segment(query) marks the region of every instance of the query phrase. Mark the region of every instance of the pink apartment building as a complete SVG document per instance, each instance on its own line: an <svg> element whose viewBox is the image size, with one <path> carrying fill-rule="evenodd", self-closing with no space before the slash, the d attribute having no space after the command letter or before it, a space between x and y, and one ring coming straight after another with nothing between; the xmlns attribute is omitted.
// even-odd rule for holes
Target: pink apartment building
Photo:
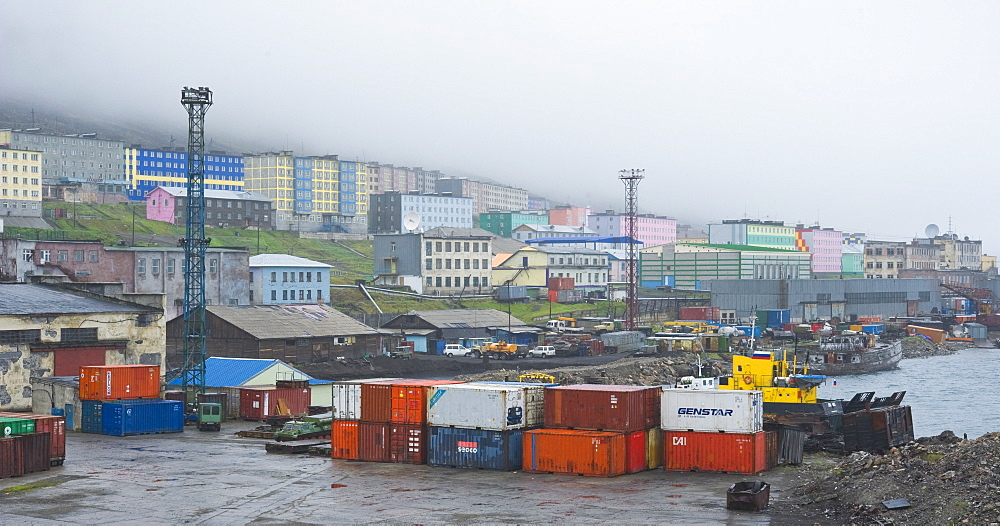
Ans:
<svg viewBox="0 0 1000 526"><path fill-rule="evenodd" d="M637 234L635 238L647 247L677 242L677 220L660 216L646 215L638 215L636 219ZM627 235L626 215L611 210L604 213L592 214L588 216L587 226L601 236L623 236Z"/></svg>
<svg viewBox="0 0 1000 526"><path fill-rule="evenodd" d="M840 274L842 270L842 254L843 232L828 228L804 228L798 227L796 231L796 244L799 250L810 252L811 270L812 274Z"/></svg>

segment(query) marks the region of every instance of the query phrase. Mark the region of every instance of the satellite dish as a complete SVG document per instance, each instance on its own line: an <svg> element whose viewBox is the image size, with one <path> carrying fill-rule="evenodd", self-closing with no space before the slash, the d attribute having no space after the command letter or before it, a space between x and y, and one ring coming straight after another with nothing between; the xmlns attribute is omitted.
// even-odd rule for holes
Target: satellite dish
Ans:
<svg viewBox="0 0 1000 526"><path fill-rule="evenodd" d="M929 238L934 238L940 234L940 228L935 224L928 224L925 229L925 235Z"/></svg>
<svg viewBox="0 0 1000 526"><path fill-rule="evenodd" d="M420 222L420 215L416 212L409 212L403 216L403 225L406 230L412 232L419 226Z"/></svg>

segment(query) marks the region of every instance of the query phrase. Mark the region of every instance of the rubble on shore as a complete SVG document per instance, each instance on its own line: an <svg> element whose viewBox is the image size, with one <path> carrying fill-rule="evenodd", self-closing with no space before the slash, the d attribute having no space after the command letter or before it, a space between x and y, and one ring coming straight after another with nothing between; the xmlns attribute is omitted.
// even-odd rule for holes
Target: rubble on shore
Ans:
<svg viewBox="0 0 1000 526"><path fill-rule="evenodd" d="M948 342L940 344L936 344L921 336L912 336L901 339L903 351L903 359L922 358L955 354L960 350L971 346L971 344L963 342Z"/></svg>
<svg viewBox="0 0 1000 526"><path fill-rule="evenodd" d="M946 431L937 436L921 438L881 455L856 451L829 470L816 473L815 478L798 488L792 498L795 505L819 512L838 522L859 524L1000 524L1000 506L997 502L1000 491L1000 433L990 433L973 440L967 440ZM909 508L889 510L882 502L900 498L907 499Z"/></svg>
<svg viewBox="0 0 1000 526"><path fill-rule="evenodd" d="M493 370L481 373L462 375L454 379L465 381L516 381L521 374L537 372L552 375L558 383L565 385L587 383L627 385L671 385L676 383L680 377L697 375L695 354L677 353L676 357L625 357L613 362L597 366L572 366L549 369L533 369L530 362L521 362L518 367ZM732 365L720 360L711 360L704 363L703 374L714 376L727 374Z"/></svg>

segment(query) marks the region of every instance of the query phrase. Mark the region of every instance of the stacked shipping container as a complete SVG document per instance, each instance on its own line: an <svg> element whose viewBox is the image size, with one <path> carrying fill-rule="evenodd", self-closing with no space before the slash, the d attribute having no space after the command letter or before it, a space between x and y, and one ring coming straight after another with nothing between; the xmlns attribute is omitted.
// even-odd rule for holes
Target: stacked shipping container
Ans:
<svg viewBox="0 0 1000 526"><path fill-rule="evenodd" d="M544 409L546 429L525 432L523 450L523 469L527 471L577 474L609 477L651 469L660 466L660 455L654 452L661 449L662 434L659 430L660 396L658 387L600 385L575 385L546 388Z"/></svg>
<svg viewBox="0 0 1000 526"><path fill-rule="evenodd" d="M755 474L772 467L771 459L776 459L777 440L769 440L763 429L763 411L762 392L756 391L706 390L663 388L661 403L665 469L669 471L712 471ZM769 455L769 446L775 451Z"/></svg>
<svg viewBox="0 0 1000 526"><path fill-rule="evenodd" d="M160 399L160 366L138 365L122 365L118 366L81 366L79 384L82 407L82 432L120 436L159 433L183 432L184 402Z"/></svg>
<svg viewBox="0 0 1000 526"><path fill-rule="evenodd" d="M428 463L432 465L509 471L520 469L522 462L523 430L540 427L544 420L544 384L508 382L478 382L474 383L431 387L428 400L428 421L430 434Z"/></svg>

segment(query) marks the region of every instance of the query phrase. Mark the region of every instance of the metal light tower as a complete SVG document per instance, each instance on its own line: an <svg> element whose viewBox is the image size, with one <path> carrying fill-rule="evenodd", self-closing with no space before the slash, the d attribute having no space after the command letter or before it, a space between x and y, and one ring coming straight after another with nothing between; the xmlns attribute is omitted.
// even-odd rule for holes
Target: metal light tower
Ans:
<svg viewBox="0 0 1000 526"><path fill-rule="evenodd" d="M638 256L635 241L637 234L637 188L639 183L644 177L644 169L619 170L619 178L625 184L626 192L626 234L629 239L626 269L627 294L626 301L625 329L631 331L636 330L638 323L638 301L637 297L638 279Z"/></svg>
<svg viewBox="0 0 1000 526"><path fill-rule="evenodd" d="M187 161L187 211L185 237L180 241L185 251L185 286L183 319L183 388L186 393L193 387L201 393L205 392L206 370L205 366L207 333L205 309L205 257L206 249L211 240L205 237L204 160L205 147L204 132L204 117L212 102L212 91L206 87L193 88L183 87L180 101L187 111L189 118Z"/></svg>

